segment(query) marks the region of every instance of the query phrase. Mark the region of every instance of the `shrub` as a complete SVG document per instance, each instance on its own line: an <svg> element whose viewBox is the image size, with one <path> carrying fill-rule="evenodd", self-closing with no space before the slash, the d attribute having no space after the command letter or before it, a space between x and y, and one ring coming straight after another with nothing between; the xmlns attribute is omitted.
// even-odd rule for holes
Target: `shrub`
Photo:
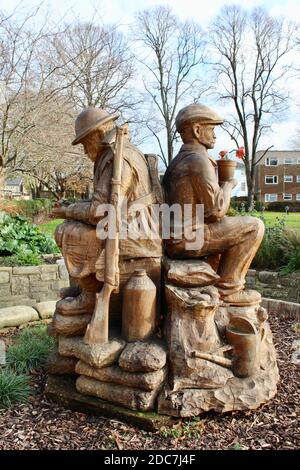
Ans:
<svg viewBox="0 0 300 470"><path fill-rule="evenodd" d="M32 251L24 250L20 249L20 252L16 255L5 257L0 258L0 265L4 266L8 266L12 267L17 266L27 266L38 265L43 264L43 261L41 257L35 253L31 252Z"/></svg>
<svg viewBox="0 0 300 470"><path fill-rule="evenodd" d="M253 266L260 269L277 269L287 264L290 258L291 252L293 251L293 247L288 237L285 227L285 220L277 218L274 226L266 226L264 237L259 249L253 262ZM261 218L266 225L266 222L262 216Z"/></svg>
<svg viewBox="0 0 300 470"><path fill-rule="evenodd" d="M29 254L29 252L37 255L58 252L58 248L54 240L46 234L41 233L37 227L29 223L27 219L21 216L17 216L13 217L7 214L0 217L0 256L19 256L21 261L24 257L26 264Z"/></svg>
<svg viewBox="0 0 300 470"><path fill-rule="evenodd" d="M283 274L287 274L300 270L300 245L290 256L288 262L286 266L281 270Z"/></svg>
<svg viewBox="0 0 300 470"><path fill-rule="evenodd" d="M272 202L268 203L268 210L276 212L285 212L287 206L289 207L289 211L292 212L299 212L300 210L300 202L294 201L279 201L275 202Z"/></svg>
<svg viewBox="0 0 300 470"><path fill-rule="evenodd" d="M231 206L230 206L226 214L228 216L232 217L238 215L239 213L236 209Z"/></svg>
<svg viewBox="0 0 300 470"><path fill-rule="evenodd" d="M15 342L8 348L6 359L9 366L18 373L29 372L43 367L51 349L55 345L55 340L47 334L46 325L42 325L37 327L24 329L17 338Z"/></svg>
<svg viewBox="0 0 300 470"><path fill-rule="evenodd" d="M22 200L2 200L0 204L0 210L2 210L9 214L14 215L20 215L28 217L32 219L34 217L39 214L47 215L48 216L51 214L53 206L53 199L44 199Z"/></svg>
<svg viewBox="0 0 300 470"><path fill-rule="evenodd" d="M8 368L3 368L5 369L0 370L0 408L5 408L9 407L13 404L19 403L26 402L29 396L31 391L30 382L30 378L26 375L22 374L18 374L14 371Z"/></svg>

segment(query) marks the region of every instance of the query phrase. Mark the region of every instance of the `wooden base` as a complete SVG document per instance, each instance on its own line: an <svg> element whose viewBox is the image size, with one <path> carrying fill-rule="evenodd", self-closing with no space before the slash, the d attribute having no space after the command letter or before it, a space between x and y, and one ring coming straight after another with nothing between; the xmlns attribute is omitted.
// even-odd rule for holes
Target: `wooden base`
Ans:
<svg viewBox="0 0 300 470"><path fill-rule="evenodd" d="M72 410L89 414L120 420L144 430L154 432L165 426L171 426L179 421L169 416L162 415L152 412L143 412L133 411L93 397L81 395L75 388L75 382L76 378L64 376L49 375L46 385L45 392L46 397L50 400Z"/></svg>

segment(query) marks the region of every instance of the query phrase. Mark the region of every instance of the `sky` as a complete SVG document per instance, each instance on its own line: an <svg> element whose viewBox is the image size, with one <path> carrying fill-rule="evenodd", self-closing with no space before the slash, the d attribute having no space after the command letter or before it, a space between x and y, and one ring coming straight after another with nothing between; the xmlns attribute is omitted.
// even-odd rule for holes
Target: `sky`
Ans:
<svg viewBox="0 0 300 470"><path fill-rule="evenodd" d="M46 0L44 2L55 15L62 16L73 11L83 19L88 18L90 9L95 5L101 9L101 13L105 21L122 24L129 24L133 19L136 12L157 5L169 5L179 17L183 19L192 18L196 21L200 21L204 26L214 16L223 5L228 4L236 3L248 9L258 6L262 6L271 14L277 16L285 15L292 20L300 19L300 4L299 0L242 0L238 1L230 0L101 0L97 1L81 0ZM25 0L21 3L20 0L0 0L0 7L8 11L22 3L27 6L33 6L39 4L41 0Z"/></svg>
<svg viewBox="0 0 300 470"><path fill-rule="evenodd" d="M291 20L300 20L300 0L242 0L234 2L234 0L45 0L44 7L48 9L50 15L57 18L62 17L66 20L75 16L83 20L88 20L94 7L98 10L105 23L109 22L117 24L125 33L132 22L137 12L158 5L169 5L180 19L193 19L205 28L209 22L218 12L223 5L237 3L246 9L250 9L257 6L263 7L273 16L285 16ZM299 77L289 83L292 97L290 108L285 120L273 125L273 133L262 140L262 147L269 146L271 141L275 150L291 149L295 148L295 135L300 132L300 101L298 97L300 88ZM24 8L37 6L41 0L0 0L0 8L8 12L15 8L20 9L20 3ZM226 148L231 145L226 135L221 134L222 142L218 145ZM144 149L145 152L151 149ZM218 110L218 104L215 109Z"/></svg>

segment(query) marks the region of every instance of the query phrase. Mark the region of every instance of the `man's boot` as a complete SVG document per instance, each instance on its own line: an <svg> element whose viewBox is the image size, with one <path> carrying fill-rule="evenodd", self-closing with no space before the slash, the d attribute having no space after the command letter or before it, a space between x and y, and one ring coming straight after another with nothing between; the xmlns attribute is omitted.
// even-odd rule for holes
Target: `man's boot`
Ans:
<svg viewBox="0 0 300 470"><path fill-rule="evenodd" d="M219 292L220 296L223 301L224 302L229 304L233 306L249 306L259 304L261 301L261 294L258 292L254 290L242 290L228 295L223 291L224 292Z"/></svg>
<svg viewBox="0 0 300 470"><path fill-rule="evenodd" d="M88 313L93 313L95 307L96 299L96 293L100 291L101 287L101 283L97 281L94 274L83 279L78 280L78 284L81 288L81 292L78 296L74 297L67 297L59 301L56 306L56 311L63 315L78 315Z"/></svg>

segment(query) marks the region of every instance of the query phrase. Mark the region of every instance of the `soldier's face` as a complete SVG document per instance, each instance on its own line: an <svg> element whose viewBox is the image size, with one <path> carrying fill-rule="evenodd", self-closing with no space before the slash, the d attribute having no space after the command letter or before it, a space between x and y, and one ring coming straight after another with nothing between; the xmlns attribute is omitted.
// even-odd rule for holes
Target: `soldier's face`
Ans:
<svg viewBox="0 0 300 470"><path fill-rule="evenodd" d="M95 161L97 157L99 148L99 135L96 133L92 133L83 139L81 142L84 148L84 153L93 161Z"/></svg>
<svg viewBox="0 0 300 470"><path fill-rule="evenodd" d="M198 141L207 148L209 149L213 149L215 145L216 139L215 130L214 132L215 126L213 125L200 125L198 129Z"/></svg>

